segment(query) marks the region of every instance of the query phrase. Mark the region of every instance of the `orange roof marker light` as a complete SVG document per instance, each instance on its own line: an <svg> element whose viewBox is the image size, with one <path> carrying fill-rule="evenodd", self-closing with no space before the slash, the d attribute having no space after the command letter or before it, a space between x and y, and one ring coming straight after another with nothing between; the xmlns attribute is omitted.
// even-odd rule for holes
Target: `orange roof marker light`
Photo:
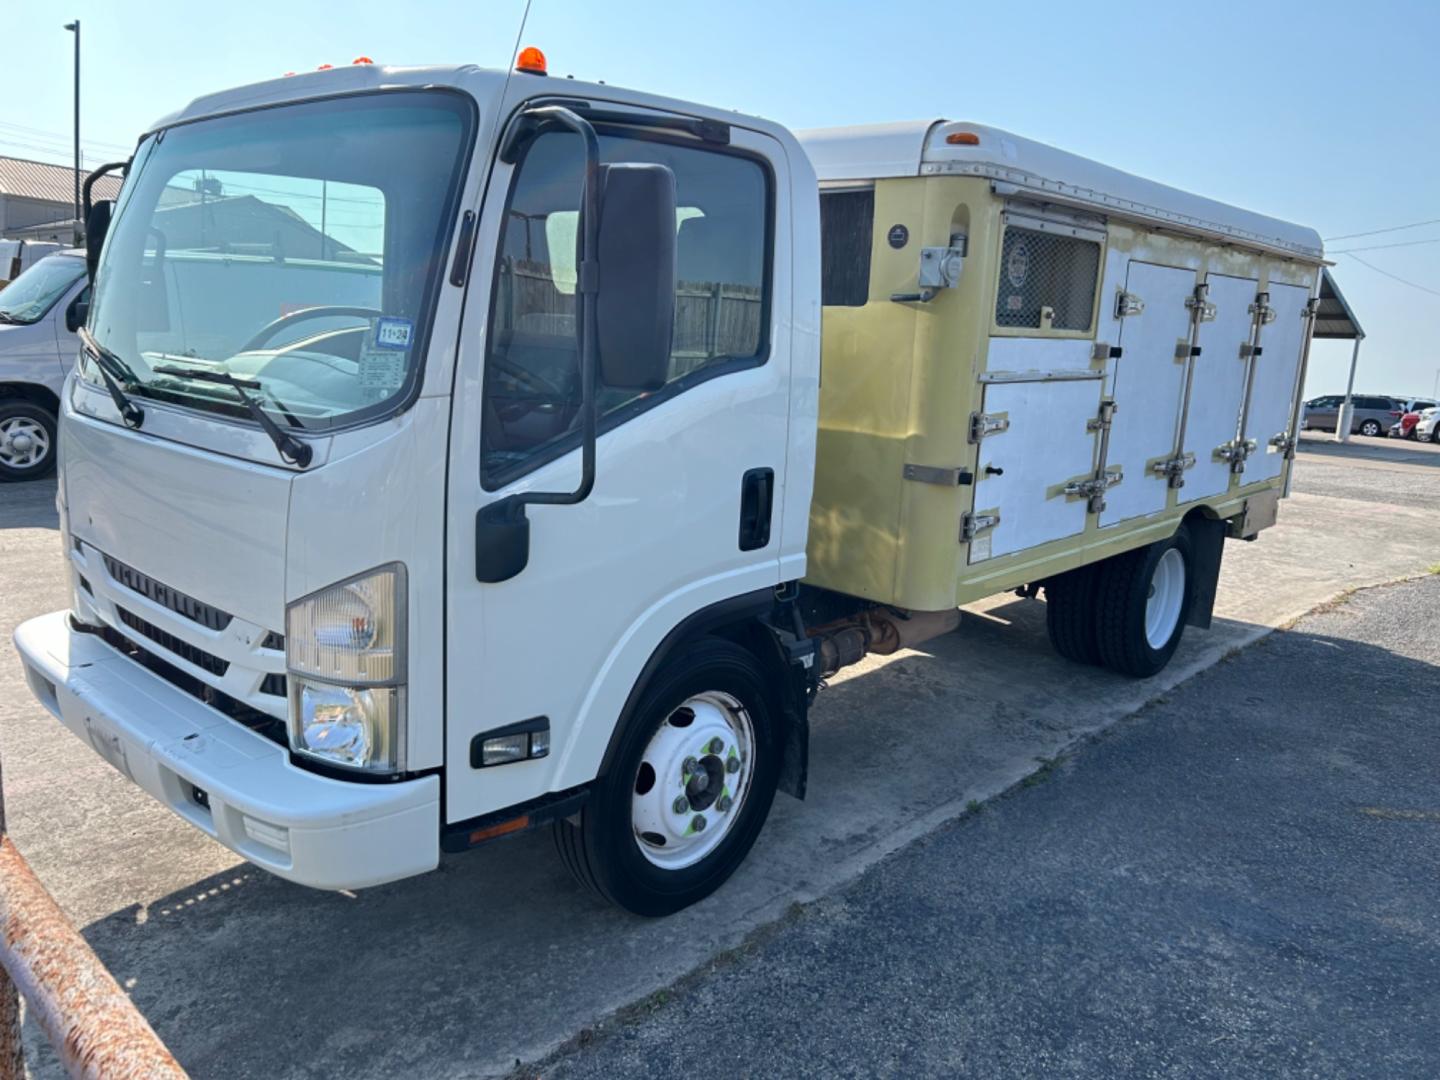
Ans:
<svg viewBox="0 0 1440 1080"><path fill-rule="evenodd" d="M321 65L317 67L316 71L322 71L329 70L333 69L333 65L328 63Z"/></svg>
<svg viewBox="0 0 1440 1080"><path fill-rule="evenodd" d="M978 135L972 132L952 132L947 135L945 140L948 145L978 146L980 143L980 139Z"/></svg>
<svg viewBox="0 0 1440 1080"><path fill-rule="evenodd" d="M367 56L361 56L356 58L352 62L352 66L357 65L373 65L374 61Z"/></svg>
<svg viewBox="0 0 1440 1080"><path fill-rule="evenodd" d="M515 69L520 72L542 76L547 75L547 62L544 54L540 49L533 46L528 46L520 51L515 64Z"/></svg>

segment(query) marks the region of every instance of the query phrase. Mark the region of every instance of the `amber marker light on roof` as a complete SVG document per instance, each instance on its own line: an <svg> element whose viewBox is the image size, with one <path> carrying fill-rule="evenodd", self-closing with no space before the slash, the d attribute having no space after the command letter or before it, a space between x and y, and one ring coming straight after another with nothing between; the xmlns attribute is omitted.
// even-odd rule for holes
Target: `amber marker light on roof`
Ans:
<svg viewBox="0 0 1440 1080"><path fill-rule="evenodd" d="M361 56L356 58L352 61L352 65L373 65L374 61L367 56Z"/></svg>
<svg viewBox="0 0 1440 1080"><path fill-rule="evenodd" d="M972 132L951 132L946 137L946 143L950 145L978 146L980 142L979 136Z"/></svg>
<svg viewBox="0 0 1440 1080"><path fill-rule="evenodd" d="M539 49L533 46L526 46L519 54L515 65L516 71L539 75L547 75L547 63L544 53Z"/></svg>

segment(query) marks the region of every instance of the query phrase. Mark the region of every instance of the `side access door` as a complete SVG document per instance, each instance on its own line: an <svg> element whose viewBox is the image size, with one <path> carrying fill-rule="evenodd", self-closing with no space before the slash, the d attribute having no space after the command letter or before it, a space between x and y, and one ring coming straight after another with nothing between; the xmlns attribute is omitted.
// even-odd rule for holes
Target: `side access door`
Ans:
<svg viewBox="0 0 1440 1080"><path fill-rule="evenodd" d="M1246 484L1278 477L1283 469L1289 440L1297 434L1291 430L1295 398L1301 391L1299 375L1309 327L1308 312L1309 290L1301 286L1273 283L1268 288L1264 320L1259 333L1260 350L1254 358L1242 439L1254 440L1255 446L1246 462L1243 479Z"/></svg>
<svg viewBox="0 0 1440 1080"><path fill-rule="evenodd" d="M1250 308L1255 304L1258 288L1257 280L1211 273L1207 277L1207 301L1214 305L1214 317L1199 326L1198 345L1201 351L1195 358L1185 425L1185 444L1181 452L1194 454L1194 466L1186 472L1180 494L1181 504L1224 494L1230 487L1231 462L1223 453L1236 442L1245 394L1254 316Z"/></svg>
<svg viewBox="0 0 1440 1080"><path fill-rule="evenodd" d="M477 510L520 490L572 492L580 479L579 382L576 331L576 242L584 159L581 137L568 129L541 129L513 164L497 161L480 218L457 368L449 455L446 588L446 649L446 821L461 821L592 780L640 670L669 631L697 611L739 595L764 591L803 573L803 535L794 556L782 559L792 345L789 178L784 149L767 135L731 127L727 143L616 119L615 106L604 103L611 122L595 117L602 163L655 162L674 171L677 195L677 282L670 373L663 389L644 394L601 388L595 487L578 505L529 505L528 566L507 581L483 584L476 575ZM550 731L547 756L494 767L474 768L470 754L476 735L527 722Z"/></svg>

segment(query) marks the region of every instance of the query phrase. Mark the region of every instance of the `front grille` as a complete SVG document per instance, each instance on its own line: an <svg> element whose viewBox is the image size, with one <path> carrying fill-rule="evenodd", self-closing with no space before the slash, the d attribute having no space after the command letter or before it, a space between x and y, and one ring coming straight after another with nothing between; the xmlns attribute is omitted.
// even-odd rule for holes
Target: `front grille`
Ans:
<svg viewBox="0 0 1440 1080"><path fill-rule="evenodd" d="M111 577L127 588L211 630L224 630L234 617L229 613L198 600L166 585L106 554L101 554Z"/></svg>
<svg viewBox="0 0 1440 1080"><path fill-rule="evenodd" d="M287 692L287 678L284 674L272 673L265 675L260 685L260 692L272 696L285 697Z"/></svg>
<svg viewBox="0 0 1440 1080"><path fill-rule="evenodd" d="M235 699L175 666L109 626L94 628L71 623L77 629L97 634L113 648L168 682L234 721L284 747L289 747L285 722Z"/></svg>
<svg viewBox="0 0 1440 1080"><path fill-rule="evenodd" d="M131 629L170 652L212 675L222 677L228 669L230 663L171 634L117 605L116 610L122 622Z"/></svg>

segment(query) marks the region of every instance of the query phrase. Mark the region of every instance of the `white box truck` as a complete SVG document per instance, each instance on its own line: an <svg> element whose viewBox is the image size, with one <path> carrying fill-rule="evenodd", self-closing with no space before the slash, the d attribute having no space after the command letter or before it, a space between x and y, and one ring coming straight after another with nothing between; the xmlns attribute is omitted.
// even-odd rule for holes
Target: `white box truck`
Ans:
<svg viewBox="0 0 1440 1080"><path fill-rule="evenodd" d="M771 122L608 86L467 68L395 69L365 64L259 84L197 100L140 139L116 207L98 202L88 215L96 282L80 358L64 392L59 507L72 593L69 609L22 624L14 637L34 694L62 723L172 811L262 868L317 888L363 887L434 869L442 854L545 824L574 874L609 900L645 915L675 911L719 887L755 842L777 790L804 795L810 702L824 676L870 652L889 653L954 627L960 602L1014 587L1045 592L1055 645L1070 657L1142 676L1166 663L1186 624L1207 621L1225 537L1250 538L1272 520L1289 468L1319 242L1312 232L1185 195L985 127L943 122L795 136Z"/></svg>

